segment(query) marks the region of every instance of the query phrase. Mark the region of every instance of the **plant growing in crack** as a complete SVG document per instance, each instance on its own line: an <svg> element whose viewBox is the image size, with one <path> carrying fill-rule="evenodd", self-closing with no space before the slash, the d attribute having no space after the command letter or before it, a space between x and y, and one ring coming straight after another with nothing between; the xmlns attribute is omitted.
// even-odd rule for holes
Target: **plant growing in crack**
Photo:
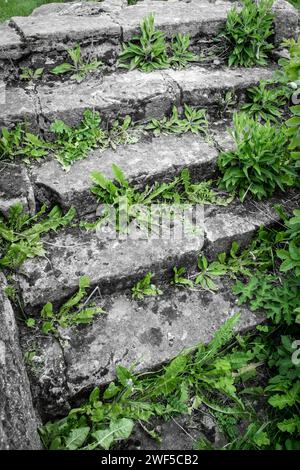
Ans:
<svg viewBox="0 0 300 470"><path fill-rule="evenodd" d="M90 280L88 276L82 276L79 281L79 288L77 292L60 307L58 311L54 310L53 304L49 302L45 304L41 312L42 326L42 331L46 334L50 333L57 337L60 337L60 330L68 328L73 326L85 324L90 324L93 320L95 316L104 313L103 309L90 303L90 295L87 300L88 301L82 302L90 285ZM28 318L26 322L27 326L33 327L37 324L34 318Z"/></svg>
<svg viewBox="0 0 300 470"><path fill-rule="evenodd" d="M75 215L75 209L71 208L64 216L58 206L53 207L50 212L46 215L46 206L43 206L38 213L31 217L23 210L23 205L19 203L10 208L7 220L0 216L0 266L6 267L14 269L21 265L27 258L38 256L43 256L45 253L43 242L40 237L44 233L55 230L59 228L67 225L71 222Z"/></svg>
<svg viewBox="0 0 300 470"><path fill-rule="evenodd" d="M152 13L141 22L140 29L140 36L133 37L131 41L123 45L123 50L119 56L118 65L122 68L132 70L136 68L144 72L149 72L158 69L165 69L172 66L176 68L185 68L190 62L194 62L199 59L194 53L189 50L190 46L190 36L179 33L174 36L171 43L167 43L163 32L156 29L154 23L154 15Z"/></svg>
<svg viewBox="0 0 300 470"><path fill-rule="evenodd" d="M161 134L166 134L170 133L179 134L183 134L189 132L196 134L201 133L208 137L209 134L208 129L208 125L209 125L205 109L196 109L184 104L183 117L179 117L179 112L175 105L172 107L172 113L170 118L166 117L160 120L156 119L152 119L144 128L153 132L155 136L159 136Z"/></svg>
<svg viewBox="0 0 300 470"><path fill-rule="evenodd" d="M155 284L151 283L151 280L153 276L152 272L148 272L144 277L144 278L137 282L132 288L132 295L133 299L137 299L141 300L146 296L152 296L159 295L163 293Z"/></svg>
<svg viewBox="0 0 300 470"><path fill-rule="evenodd" d="M100 68L104 64L100 61L95 59L90 61L89 60L85 61L82 56L81 48L78 43L73 49L67 49L67 52L72 62L72 63L65 62L53 68L51 72L55 75L60 75L69 73L73 73L70 78L75 81L80 82L84 80L88 74Z"/></svg>
<svg viewBox="0 0 300 470"><path fill-rule="evenodd" d="M44 68L40 68L34 69L27 67L21 67L21 71L20 78L21 80L28 81L30 84L35 81L41 78L42 78L44 72Z"/></svg>

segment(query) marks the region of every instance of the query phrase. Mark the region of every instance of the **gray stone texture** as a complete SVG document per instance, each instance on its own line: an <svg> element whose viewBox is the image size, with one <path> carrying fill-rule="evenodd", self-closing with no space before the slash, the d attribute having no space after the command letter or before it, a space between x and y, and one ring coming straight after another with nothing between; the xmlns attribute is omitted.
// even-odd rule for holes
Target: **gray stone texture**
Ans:
<svg viewBox="0 0 300 470"><path fill-rule="evenodd" d="M0 450L17 450L40 449L41 445L37 431L38 421L33 407L29 383L24 364L22 355L19 344L18 332L12 307L4 292L4 290L7 285L4 275L0 272L0 366L1 370L0 377Z"/></svg>
<svg viewBox="0 0 300 470"><path fill-rule="evenodd" d="M25 167L20 164L4 163L0 163L0 212L5 216L7 216L9 209L14 205L18 203L22 204L25 211L26 212L34 216L36 207L34 193L33 189Z"/></svg>
<svg viewBox="0 0 300 470"><path fill-rule="evenodd" d="M171 235L164 231L164 237L153 236L149 238L133 226L130 237L116 238L113 228L102 227L99 231L91 231L71 229L45 236L46 257L29 259L21 266L16 278L20 284L24 302L27 307L39 307L48 301L59 302L74 292L77 288L79 277L85 274L90 275L92 287L98 285L103 293L127 288L150 271L158 278L169 277L174 265L192 266L196 263L197 257L203 246L203 234L205 238L204 250L209 258L214 258L217 253L228 250L234 240L243 245L248 242L260 225L270 226L280 219L273 207L278 202L291 210L299 205L299 194L294 192L286 192L284 198L278 197L263 202L243 204L237 201L226 207L214 206L206 206L204 219L198 211L199 220L196 222L199 233L186 233L182 237L180 219L176 218Z"/></svg>
<svg viewBox="0 0 300 470"><path fill-rule="evenodd" d="M192 0L188 2L184 1L145 1L129 7L124 0L106 1L97 3L93 2L75 2L63 4L50 4L39 7L28 17L15 17L0 27L0 59L19 59L28 55L34 58L35 54L43 53L45 59L49 55L53 61L58 59L59 53L79 41L83 49L93 46L95 54L102 54L108 62L116 60L122 41L128 41L138 32L140 21L152 11L155 15L157 26L170 37L177 32L190 34L193 42L203 38L207 39L216 36L225 23L228 10L232 7L233 3L229 1L219 1L213 2ZM274 7L276 14L275 26L276 30L275 41L278 46L284 37L292 37L299 34L299 12L284 0L276 0Z"/></svg>
<svg viewBox="0 0 300 470"><path fill-rule="evenodd" d="M192 177L200 180L212 176L215 171L215 165L218 154L212 144L208 144L201 136L189 133L183 136L165 135L146 141L119 147L115 150L109 149L102 152L98 150L92 151L88 158L75 163L68 172L64 171L57 161L52 159L31 169L33 180L38 187L42 189L40 198L49 199L59 203L63 208L75 207L78 215L90 213L96 210L97 202L90 190L91 184L90 173L95 170L102 172L107 178L112 178L112 164L118 165L130 181L138 186L143 186L178 175L182 169L188 168Z"/></svg>
<svg viewBox="0 0 300 470"><path fill-rule="evenodd" d="M24 334L23 343L25 349L32 341L36 341L36 355L32 360L33 380L35 397L43 412L50 415L67 411L70 401L87 393L95 386L106 384L115 378L115 368L118 364L128 367L135 363L134 372L139 372L156 367L169 360L184 349L193 347L200 342L206 343L210 341L215 331L230 317L236 312L240 312L241 318L238 328L239 332L252 327L261 322L263 318L244 308L237 307L228 284L222 283L219 293L214 294L202 290L192 291L179 288L162 286L163 295L145 298L141 301L132 300L130 293L118 294L98 299L95 303L104 308L106 313L95 318L93 324L61 331L62 338L60 347L55 339L38 337L28 331Z"/></svg>
<svg viewBox="0 0 300 470"><path fill-rule="evenodd" d="M173 104L178 105L183 102L196 106L210 106L213 114L213 108L218 106L225 92L229 90L235 91L241 101L244 90L256 84L262 79L271 78L272 70L268 68L252 68L250 74L248 70L226 68L219 70L211 70L199 67L192 67L182 71L155 71L147 74L136 70L123 74L118 73L103 77L102 81L98 80L88 80L78 84L68 82L36 87L36 92L19 88L7 88L6 102L2 108L2 112L0 116L0 127L11 125L17 121L26 121L33 130L39 128L49 132L49 124L56 119L61 119L70 125L78 124L85 109L92 108L100 112L104 124L118 117L123 117L128 114L135 120L145 120L153 118L161 118L172 109Z"/></svg>

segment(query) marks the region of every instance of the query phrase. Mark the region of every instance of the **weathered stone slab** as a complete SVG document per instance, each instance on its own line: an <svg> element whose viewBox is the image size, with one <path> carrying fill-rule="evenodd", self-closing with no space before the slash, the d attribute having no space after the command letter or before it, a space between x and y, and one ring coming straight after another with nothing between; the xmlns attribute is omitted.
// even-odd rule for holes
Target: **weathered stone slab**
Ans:
<svg viewBox="0 0 300 470"><path fill-rule="evenodd" d="M205 250L209 258L214 259L218 253L229 250L232 243L235 239L242 246L247 245L253 236L256 230L261 226L269 226L279 222L280 218L274 207L276 204L280 204L284 210L291 211L299 206L300 198L300 193L294 190L290 190L285 193L284 197L276 196L264 201L257 202L247 200L243 203L236 201L226 207L218 208L211 206L206 207L205 228L206 241Z"/></svg>
<svg viewBox="0 0 300 470"><path fill-rule="evenodd" d="M173 104L178 105L181 99L188 104L206 106L217 105L222 97L224 92L230 90L240 91L258 83L260 79L269 78L273 72L269 69L259 68L251 69L251 73L247 70L226 68L217 71L196 67L182 71L155 71L147 74L136 70L122 74L114 74L103 77L102 82L91 80L79 84L67 83L60 83L53 86L38 86L37 91L41 107L39 125L47 130L49 123L60 118L70 125L78 124L86 108L93 108L101 113L104 122L110 121L119 116L123 117L127 114L131 115L134 120L144 120L154 118L161 118L170 111Z"/></svg>
<svg viewBox="0 0 300 470"><path fill-rule="evenodd" d="M156 27L165 33L168 38L173 37L176 33L189 34L191 38L212 37L219 33L226 21L227 13L232 6L229 2L221 5L216 5L212 8L206 3L201 4L192 2L187 4L182 2L148 1L139 3L131 7L124 8L115 13L114 17L123 28L123 39L125 42L129 40L140 31L139 26L142 20L152 12L155 16L155 23Z"/></svg>
<svg viewBox="0 0 300 470"><path fill-rule="evenodd" d="M25 211L32 215L35 213L35 199L33 189L25 167L21 164L17 165L9 163L0 163L0 212L6 216L11 206L18 203L22 204Z"/></svg>
<svg viewBox="0 0 300 470"><path fill-rule="evenodd" d="M15 60L20 58L24 53L24 45L19 34L15 30L9 26L7 22L0 25L0 60L11 60L9 59Z"/></svg>
<svg viewBox="0 0 300 470"><path fill-rule="evenodd" d="M240 100L242 100L242 94L248 88L254 85L263 79L267 79L271 77L273 72L270 68L251 68L251 73L249 70L240 68L235 69L225 68L213 70L197 67L192 67L185 70L167 70L162 73L176 82L180 89L183 102L190 104L202 106L219 106L225 92L231 90L236 92Z"/></svg>
<svg viewBox="0 0 300 470"><path fill-rule="evenodd" d="M169 111L173 103L179 103L179 92L171 82L165 79L164 75L159 71L146 74L136 71L105 76L102 81L86 81L80 84L61 83L51 87L37 87L41 105L41 114L47 123L59 118L71 125L77 124L82 118L83 111L87 108L92 108L100 112L105 121L115 120L119 116L131 115L136 120L162 117Z"/></svg>
<svg viewBox="0 0 300 470"><path fill-rule="evenodd" d="M298 38L300 31L300 13L299 9L297 9L287 1L283 0L276 0L273 5L273 10L276 14L274 22L275 28L275 44L280 45L283 40L294 37L296 39Z"/></svg>
<svg viewBox="0 0 300 470"><path fill-rule="evenodd" d="M121 168L128 179L137 186L141 185L152 184L156 181L163 180L165 176L169 179L178 174L184 168L188 168L192 176L200 180L212 176L215 169L215 164L218 154L212 144L208 144L201 136L190 133L182 136L167 135L158 137L146 142L139 142L133 145L120 146L115 151L111 149L102 152L98 150L92 151L88 158L78 162L66 173L56 160L47 161L32 169L32 176L36 185L44 191L46 198L57 202L64 208L75 207L79 216L96 210L97 204L95 197L90 193L91 181L90 175L93 170L100 171L109 178L113 178L111 166L115 164Z"/></svg>
<svg viewBox="0 0 300 470"><path fill-rule="evenodd" d="M7 285L4 275L0 272L0 366L1 370L0 377L0 450L11 450L40 449L41 445L37 431L38 421L33 407L29 383L23 362L22 354L20 348L17 328L12 307L4 292L4 290Z"/></svg>
<svg viewBox="0 0 300 470"><path fill-rule="evenodd" d="M196 221L193 225L198 231L192 231L190 227L182 233L183 228L180 217L175 218L174 226L169 232L165 224L159 227L163 233L154 230L152 236L148 237L134 226L131 227L130 237L117 237L112 227L103 227L96 231L89 231L72 229L45 236L46 257L28 259L20 268L16 277L20 285L24 302L27 307L39 307L51 299L55 302L60 302L76 290L80 276L87 274L91 279L91 287L98 285L103 293L111 293L126 288L150 271L158 278L169 278L174 265L193 266L202 247L209 258L214 258L217 253L229 250L233 240L244 246L251 238L257 228L261 225L269 226L280 220L273 207L276 204L282 204L283 208L291 210L299 205L299 194L292 191L286 193L284 197L277 197L265 202L243 204L237 201L227 207L213 206L206 206L204 215L201 206L197 206ZM205 239L203 248L203 234Z"/></svg>
<svg viewBox="0 0 300 470"><path fill-rule="evenodd" d="M0 127L9 126L18 121L26 121L32 130L42 129L47 131L51 122L59 118L73 126L79 123L85 109L89 108L99 111L105 123L128 114L135 120L145 120L153 118L161 118L171 110L173 104L179 105L181 100L191 105L200 106L211 106L210 112L213 113L213 105L217 106L226 91L231 90L240 95L245 89L258 83L260 79L269 78L272 74L272 70L267 68L252 68L250 74L248 70L225 68L217 71L196 67L181 71L155 71L147 74L136 70L122 74L118 73L103 77L102 81L90 80L78 84L66 82L44 86L37 86L36 94L28 89L6 87L6 101L1 110Z"/></svg>
<svg viewBox="0 0 300 470"><path fill-rule="evenodd" d="M22 34L30 48L31 52L42 51L45 53L53 49L57 51L61 50L65 50L67 45L72 43L79 42L84 44L84 41L96 44L111 40L120 38L121 30L119 26L107 15L103 14L99 16L79 16L71 15L54 14L44 16L44 15L24 17L13 17L11 23L22 32Z"/></svg>
<svg viewBox="0 0 300 470"><path fill-rule="evenodd" d="M182 225L179 216L169 231L165 225L163 236L155 232L148 238L144 231L138 230L135 226L131 226L130 235L127 239L125 235L117 238L114 230L105 228L96 231L76 230L75 228L44 237L47 252L46 257L29 259L20 267L17 279L21 287L23 299L27 306L38 307L46 303L50 299L57 303L72 293L77 289L80 276L87 274L91 280L91 287L99 285L103 293L126 288L150 271L160 278L168 276L175 264L188 264L194 262L203 245L203 232L198 234L188 233L182 236Z"/></svg>
<svg viewBox="0 0 300 470"><path fill-rule="evenodd" d="M0 128L5 127L12 128L17 122L28 122L31 130L38 131L38 115L37 110L38 104L35 95L29 90L25 90L21 88L12 88L6 87L4 95L4 103L1 102L0 123Z"/></svg>
<svg viewBox="0 0 300 470"><path fill-rule="evenodd" d="M241 319L238 328L240 332L261 322L263 318L244 308L238 308L227 284L223 283L220 287L220 291L216 294L203 290L193 291L172 287L162 286L163 295L145 298L141 301L132 300L130 293L109 296L97 300L96 303L105 309L106 313L96 318L91 325L66 330L62 332L64 339L64 353L54 340L38 338L31 332L24 332L23 344L27 347L31 342L36 341L36 354L32 362L35 397L44 413L49 414L62 413L62 403L66 412L70 402L77 396L84 397L93 387L108 383L115 378L115 367L120 364L127 367L135 365L134 373L155 368L176 355L186 348L190 348L201 342L206 343L210 341L215 331L230 317L237 312L241 312Z"/></svg>

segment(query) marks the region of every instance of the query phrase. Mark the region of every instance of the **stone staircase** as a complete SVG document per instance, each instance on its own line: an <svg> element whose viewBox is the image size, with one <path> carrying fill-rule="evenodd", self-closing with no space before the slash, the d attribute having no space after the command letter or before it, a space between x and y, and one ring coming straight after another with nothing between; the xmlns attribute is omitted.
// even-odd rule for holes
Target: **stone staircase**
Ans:
<svg viewBox="0 0 300 470"><path fill-rule="evenodd" d="M96 149L65 172L54 159L48 158L35 165L0 164L0 210L6 214L9 206L20 200L31 213L43 202L57 203L65 210L75 206L78 217L95 215L97 202L90 192L90 173L95 169L112 178L111 165L116 164L122 168L128 180L140 188L158 181L168 181L179 174L183 168L188 168L194 181L216 176L216 162L219 150L232 148L233 143L226 133L227 116L220 114L220 104L227 91L234 92L239 104L244 101L246 89L271 76L275 63L264 68L230 69L220 62L194 65L184 70L168 70L145 73L138 71L123 72L116 68L116 59L123 43L136 34L141 20L151 12L155 13L156 26L170 37L177 32L191 35L193 50L198 52L214 38L224 24L232 3L201 0L181 1L142 1L131 7L121 0L105 0L101 2L80 2L44 5L27 18L15 17L0 27L0 75L7 84L5 98L0 113L0 128L26 121L30 130L44 136L50 136L49 125L58 118L73 126L80 122L84 109L91 108L99 111L104 126L127 115L140 122L168 115L174 105L181 107L185 104L207 108L212 134L209 142L201 136L190 133L181 136L169 135L142 138L138 143L101 151ZM46 256L27 260L14 275L27 315L38 317L41 307L49 300L57 306L76 291L80 276L87 274L90 278L94 301L106 311L105 315L96 317L91 325L68 329L62 333L64 339L59 342L51 336L37 335L20 323L20 334L23 353L34 350L36 355L28 368L34 405L43 420L66 414L71 407L86 396L93 387L105 384L113 379L116 365L129 366L134 363L137 371L155 368L172 358L182 350L210 340L215 330L238 309L241 313L240 332L257 324L263 319L244 308L237 309L228 282L221 283L217 294L201 290L191 291L169 285L173 266L187 266L189 274L195 272L198 254L202 250L211 260L218 253L229 249L234 240L245 246L260 225L270 226L279 219L273 207L277 202L290 209L299 205L299 193L290 191L263 202L233 202L225 207L211 205L204 208L202 235L188 234L176 238L176 224L172 229L173 239L114 238L107 232L86 231L76 227L70 227L44 237ZM46 76L40 84L27 86L18 81L19 67L24 66L52 68L66 58L65 50L79 42L84 54L95 53L106 63L99 76L88 78L79 84ZM275 43L279 45L283 37L299 34L299 13L285 2L280 0L273 6L277 13ZM163 295L133 301L129 289L150 270L154 275L154 279L162 284ZM0 345L5 342L5 332L0 325ZM18 446L15 442L8 444L1 437L0 423L0 445ZM36 438L32 439L25 447L37 447ZM24 385L24 393L31 399L28 385ZM7 307L3 307L0 315L7 316Z"/></svg>

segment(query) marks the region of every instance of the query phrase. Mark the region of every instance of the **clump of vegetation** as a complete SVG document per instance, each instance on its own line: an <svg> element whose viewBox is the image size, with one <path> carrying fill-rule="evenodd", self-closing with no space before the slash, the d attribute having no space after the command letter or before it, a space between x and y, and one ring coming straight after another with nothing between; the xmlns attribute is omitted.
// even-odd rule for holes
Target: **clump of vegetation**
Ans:
<svg viewBox="0 0 300 470"><path fill-rule="evenodd" d="M15 158L21 158L24 162L29 163L31 159L39 159L47 155L51 146L41 138L29 132L27 132L24 125L19 124L11 131L2 127L0 141L0 160L12 160Z"/></svg>
<svg viewBox="0 0 300 470"><path fill-rule="evenodd" d="M75 215L75 210L71 208L64 216L57 205L47 214L45 205L35 216L31 217L23 210L22 204L16 204L10 208L7 219L0 216L0 266L14 269L21 265L26 259L36 256L43 256L45 253L42 241L40 237L41 234L56 230L60 227L68 225L72 220Z"/></svg>
<svg viewBox="0 0 300 470"><path fill-rule="evenodd" d="M196 109L184 104L184 116L180 118L177 108L173 106L171 118L165 117L161 120L153 119L146 125L145 129L153 131L154 135L157 136L161 134L169 134L167 133L181 134L189 132L196 134L201 133L208 137L208 121L205 109Z"/></svg>
<svg viewBox="0 0 300 470"><path fill-rule="evenodd" d="M109 449L121 439L128 439L136 422L142 423L145 430L156 439L160 437L152 426L152 417L169 419L179 414L186 414L205 406L213 416L227 439L224 450L294 450L299 449L299 438L300 421L298 416L300 379L297 348L300 322L299 291L296 287L299 282L299 255L294 246L299 247L300 210L296 210L291 218L280 212L284 219L285 228L268 230L261 228L249 247L240 252L238 245L234 243L229 255L223 253L218 256L218 260L209 264L203 255L199 259L201 283L225 273L238 277L233 289L241 304L250 302L251 309L263 309L267 317L267 323L257 326L257 331L246 333L243 337L234 332L240 315L233 315L216 333L209 345L198 344L192 351L184 351L160 370L146 374L133 374L134 369L128 369L120 365L116 369L116 379L104 390L94 389L86 403L72 410L66 418L45 425L39 432L47 449ZM193 283L191 279L185 277L186 268L174 269L176 283L190 288ZM203 437L194 446L198 449L217 449L215 445ZM264 413L258 413L253 405L258 395L263 402ZM214 290L210 282L205 287Z"/></svg>
<svg viewBox="0 0 300 470"><path fill-rule="evenodd" d="M273 0L260 0L258 3L251 0L243 0L243 6L240 12L235 6L230 10L227 16L227 21L223 31L219 34L218 41L223 49L224 47L228 56L228 62L229 66L236 66L251 67L257 65L265 65L267 62L268 54L274 46L268 41L274 32L273 24L274 16L272 9Z"/></svg>
<svg viewBox="0 0 300 470"><path fill-rule="evenodd" d="M188 64L193 62L198 61L198 56L190 51L190 47L191 43L189 35L184 35L178 32L173 38L170 46L171 50L170 64L176 68L180 69L185 68Z"/></svg>
<svg viewBox="0 0 300 470"><path fill-rule="evenodd" d="M55 144L55 155L60 164L65 168L67 168L76 161L85 158L90 150L98 146L103 147L107 146L107 136L105 131L100 128L101 119L99 113L90 110L86 110L83 115L83 119L77 128L72 128L60 120L55 121L51 126L50 129L57 137Z"/></svg>
<svg viewBox="0 0 300 470"><path fill-rule="evenodd" d="M137 68L145 72L149 72L156 69L163 69L169 67L169 60L167 54L167 46L164 35L161 31L155 29L154 22L154 15L152 14L143 20L140 26L141 31L141 35L135 37L127 44L123 45L123 50L119 57L119 66L131 70Z"/></svg>
<svg viewBox="0 0 300 470"><path fill-rule="evenodd" d="M58 311L54 310L52 303L49 302L45 304L41 312L42 324L42 331L46 334L50 333L59 338L59 329L63 329L84 324L90 324L93 320L95 316L104 312L102 308L95 306L90 303L82 302L82 301L86 295L88 287L90 286L90 280L88 276L82 276L79 281L79 290L71 298L60 307ZM28 318L26 324L30 327L34 327L36 323L34 318Z"/></svg>
<svg viewBox="0 0 300 470"><path fill-rule="evenodd" d="M142 299L146 296L152 296L159 295L163 293L155 284L151 283L151 279L153 278L153 274L149 271L144 277L144 278L137 282L132 288L132 297L135 299L141 300Z"/></svg>
<svg viewBox="0 0 300 470"><path fill-rule="evenodd" d="M133 37L129 43L123 45L123 50L119 57L119 66L130 70L138 69L144 72L149 72L158 69L164 69L168 68L172 65L179 68L183 68L189 63L197 60L197 56L189 50L190 44L190 39L188 35L179 34L175 35L170 45L166 42L164 33L156 29L154 25L154 15L151 14L143 20L140 26L141 33L140 36Z"/></svg>
<svg viewBox="0 0 300 470"><path fill-rule="evenodd" d="M21 80L29 81L29 83L31 83L39 79L43 76L44 70L44 68L40 68L34 69L27 67L21 67L22 74L21 72L20 77Z"/></svg>
<svg viewBox="0 0 300 470"><path fill-rule="evenodd" d="M53 68L51 72L56 75L59 75L72 73L73 74L69 77L73 80L77 81L78 83L85 79L88 74L100 68L104 64L98 60L85 61L82 57L81 48L78 43L73 49L67 49L67 52L72 62L72 63L65 62Z"/></svg>
<svg viewBox="0 0 300 470"><path fill-rule="evenodd" d="M240 108L255 119L266 122L269 121L276 123L282 119L284 108L291 94L291 89L285 86L276 86L276 83L271 83L263 80L256 86L247 91L249 102L244 105Z"/></svg>
<svg viewBox="0 0 300 470"><path fill-rule="evenodd" d="M158 203L164 203L169 205L192 204L210 204L227 205L232 201L232 197L227 197L219 194L211 188L212 181L205 181L192 183L188 169L184 169L179 176L174 178L170 183L156 183L151 187L147 187L142 191L137 190L129 184L120 168L113 164L112 169L114 176L114 182L104 176L101 172L95 171L91 172L91 177L95 185L91 188L91 192L95 195L100 203L115 207L116 213L116 231L120 230L119 222L125 217L128 223L134 220L141 226L148 227L150 214L147 209L151 204ZM103 215L96 224L97 225L105 222L109 216L109 211L104 211ZM88 223L87 228L94 228L94 224L90 227Z"/></svg>
<svg viewBox="0 0 300 470"><path fill-rule="evenodd" d="M295 174L294 167L288 149L288 137L285 127L273 126L268 122L264 125L256 121L243 113L238 114L236 113L233 118L234 128L232 135L235 141L236 146L236 150L221 153L218 160L218 165L222 175L220 182L220 186L230 192L237 191L242 202L249 193L258 199L262 199L273 194L276 188L283 190L288 186L292 186L295 181Z"/></svg>

